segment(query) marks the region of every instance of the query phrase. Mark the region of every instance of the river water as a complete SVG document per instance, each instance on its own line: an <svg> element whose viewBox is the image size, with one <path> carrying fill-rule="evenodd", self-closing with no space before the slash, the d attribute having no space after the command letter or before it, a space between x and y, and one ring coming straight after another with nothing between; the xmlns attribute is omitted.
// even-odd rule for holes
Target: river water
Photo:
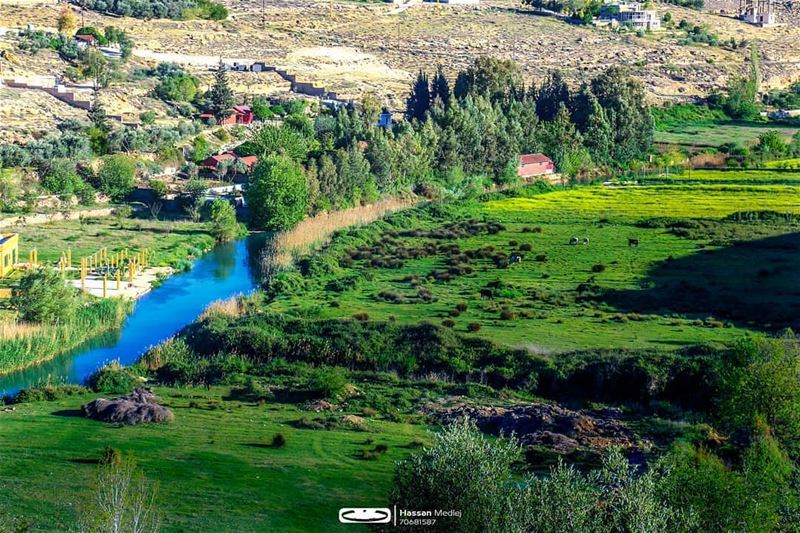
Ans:
<svg viewBox="0 0 800 533"><path fill-rule="evenodd" d="M212 251L194 262L192 270L172 276L161 285L137 301L134 311L126 320L122 328L91 339L72 350L40 365L0 376L0 398L48 379L55 382L81 383L98 368L115 359L124 364L132 364L149 348L167 339L195 320L211 302L242 293L246 294L257 288L259 277L260 253L267 238L267 234L256 234L243 239L215 247Z"/></svg>

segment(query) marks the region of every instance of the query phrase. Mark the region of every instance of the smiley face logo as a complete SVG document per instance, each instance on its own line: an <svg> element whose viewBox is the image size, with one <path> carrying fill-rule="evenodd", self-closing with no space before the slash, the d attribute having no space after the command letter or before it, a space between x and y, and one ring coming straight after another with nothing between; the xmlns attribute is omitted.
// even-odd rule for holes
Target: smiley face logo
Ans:
<svg viewBox="0 0 800 533"><path fill-rule="evenodd" d="M380 523L389 523L391 520L391 510L388 508L341 508L339 511L339 521L342 523L359 523L366 524L371 523L375 524Z"/></svg>

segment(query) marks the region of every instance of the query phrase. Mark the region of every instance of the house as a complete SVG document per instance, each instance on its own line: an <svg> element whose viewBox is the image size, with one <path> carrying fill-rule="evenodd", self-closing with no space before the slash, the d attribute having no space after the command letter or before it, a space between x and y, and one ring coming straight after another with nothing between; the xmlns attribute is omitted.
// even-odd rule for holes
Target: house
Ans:
<svg viewBox="0 0 800 533"><path fill-rule="evenodd" d="M79 34L75 36L75 41L77 42L77 46L82 49L88 46L92 46L93 47L97 45L97 39L94 35L90 34Z"/></svg>
<svg viewBox="0 0 800 533"><path fill-rule="evenodd" d="M211 156L207 158L200 163L201 168L213 171L217 170L219 166L226 162L230 162L231 165L236 158L236 156L231 152L224 152L224 153Z"/></svg>
<svg viewBox="0 0 800 533"><path fill-rule="evenodd" d="M393 120L391 112L384 112L380 114L378 119L377 126L379 127L388 129L391 128Z"/></svg>
<svg viewBox="0 0 800 533"><path fill-rule="evenodd" d="M248 170L249 173L258 162L258 157L254 155L246 156L237 158L244 163Z"/></svg>
<svg viewBox="0 0 800 533"><path fill-rule="evenodd" d="M740 0L740 5L738 18L748 23L762 27L767 27L776 25L776 18L773 4L773 0Z"/></svg>
<svg viewBox="0 0 800 533"><path fill-rule="evenodd" d="M520 156L520 161L516 171L521 178L527 178L555 173L555 166L552 160L543 154L538 154L525 154Z"/></svg>
<svg viewBox="0 0 800 533"><path fill-rule="evenodd" d="M200 163L201 168L212 172L218 170L219 166L224 164L233 165L234 162L241 161L247 169L247 172L251 171L258 162L258 157L253 155L247 156L238 156L232 152L225 152L207 158Z"/></svg>
<svg viewBox="0 0 800 533"><path fill-rule="evenodd" d="M0 235L0 278L4 277L13 270L14 266L18 261L18 244L19 240L17 234L8 234L4 235Z"/></svg>
<svg viewBox="0 0 800 533"><path fill-rule="evenodd" d="M639 31L657 31L661 30L661 19L656 11L644 9L642 4L635 2L612 2L604 5L601 9L598 17L594 21L594 26L608 26L615 28L620 26Z"/></svg>
<svg viewBox="0 0 800 533"><path fill-rule="evenodd" d="M217 125L233 125L237 124L246 125L252 124L255 118L254 114L249 106L240 105L242 106L235 106L227 111L226 116L225 116L217 121ZM200 115L200 119L204 121L215 119L214 113L205 112Z"/></svg>

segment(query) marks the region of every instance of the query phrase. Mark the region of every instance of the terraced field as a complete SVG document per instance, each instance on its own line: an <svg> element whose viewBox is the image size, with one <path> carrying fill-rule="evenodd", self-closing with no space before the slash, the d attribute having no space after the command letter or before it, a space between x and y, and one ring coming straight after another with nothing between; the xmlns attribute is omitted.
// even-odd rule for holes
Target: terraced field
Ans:
<svg viewBox="0 0 800 533"><path fill-rule="evenodd" d="M798 188L784 185L732 186L709 183L695 186L593 187L493 199L454 206L432 206L393 216L386 221L337 236L322 254L301 263L302 276L288 273L274 287L274 299L266 304L267 309L317 317L351 317L413 323L424 319L451 326L459 331L545 352L600 348L678 347L694 343L727 342L750 332L796 325L800 310L800 293L786 289L800 266L797 253L800 248Z"/></svg>

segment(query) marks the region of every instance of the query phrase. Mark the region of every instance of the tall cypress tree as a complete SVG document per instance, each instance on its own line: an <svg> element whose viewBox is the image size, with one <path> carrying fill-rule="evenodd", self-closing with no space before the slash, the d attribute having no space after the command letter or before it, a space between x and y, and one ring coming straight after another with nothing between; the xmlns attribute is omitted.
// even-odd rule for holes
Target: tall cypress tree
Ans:
<svg viewBox="0 0 800 533"><path fill-rule="evenodd" d="M589 103L591 109L586 120L586 124L584 132L584 143L595 163L602 164L609 161L613 139L613 133L604 109L600 105L596 98L589 91Z"/></svg>
<svg viewBox="0 0 800 533"><path fill-rule="evenodd" d="M229 84L225 65L224 65L221 59L214 76L215 80L213 85L209 93L209 110L214 114L217 119L221 119L227 116L228 111L234 104L234 94Z"/></svg>
<svg viewBox="0 0 800 533"><path fill-rule="evenodd" d="M568 87L560 71L556 70L551 72L548 78L539 90L537 96L537 113L542 121L551 121L555 119L559 111L562 104L566 106L570 104L570 95Z"/></svg>
<svg viewBox="0 0 800 533"><path fill-rule="evenodd" d="M434 102L438 99L445 108L448 105L451 97L451 93L449 84L440 64L432 81L432 99Z"/></svg>
<svg viewBox="0 0 800 533"><path fill-rule="evenodd" d="M424 121L427 113L430 109L431 103L431 97L430 86L428 77L424 72L420 71L412 86L412 90L407 102L407 106L406 115L409 120L416 119L420 121Z"/></svg>
<svg viewBox="0 0 800 533"><path fill-rule="evenodd" d="M99 91L95 92L95 93L92 105L88 112L88 117L94 127L100 131L107 134L111 131L111 127L108 121L108 116L102 103L99 96Z"/></svg>

